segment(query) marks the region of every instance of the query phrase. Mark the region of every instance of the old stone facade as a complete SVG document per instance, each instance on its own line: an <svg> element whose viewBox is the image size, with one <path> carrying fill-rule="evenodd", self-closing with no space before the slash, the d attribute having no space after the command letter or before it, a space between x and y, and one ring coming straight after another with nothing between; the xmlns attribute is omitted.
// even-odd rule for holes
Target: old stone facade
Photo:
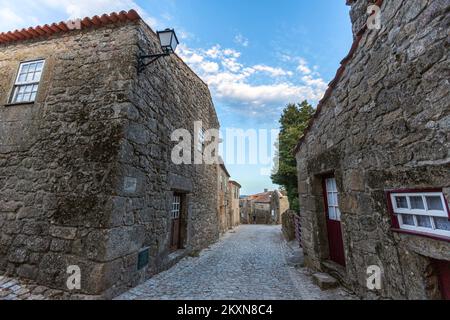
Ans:
<svg viewBox="0 0 450 320"><path fill-rule="evenodd" d="M279 190L272 191L266 190L262 193L248 196L240 200L241 214L241 224L281 224L281 218L283 213L289 209L289 205L287 197L282 194Z"/></svg>
<svg viewBox="0 0 450 320"><path fill-rule="evenodd" d="M26 32L28 39L1 34L0 42L0 272L34 280L41 284L66 291L67 267L73 265L81 268L81 288L72 294L111 297L170 266L189 252L202 249L218 239L217 204L217 178L215 165L176 165L171 160L171 152L176 142L171 141L171 134L175 129L184 128L195 138L194 121L202 121L204 129L218 128L219 124L207 86L175 55L161 59L138 74L138 56L161 51L156 35L134 11L82 20L82 30L69 30L64 23L47 28L36 28ZM10 98L21 62L40 60L45 62L35 102L10 104ZM178 218L178 229L174 229L174 217Z"/></svg>
<svg viewBox="0 0 450 320"><path fill-rule="evenodd" d="M272 192L271 203L271 214L273 221L274 219L275 224L282 224L282 217L285 212L289 210L289 201L287 195L284 194L278 190L276 190Z"/></svg>
<svg viewBox="0 0 450 320"><path fill-rule="evenodd" d="M217 165L217 176L218 174L217 183L218 196L217 209L217 214L219 233L222 235L227 232L230 228L232 219L231 213L229 209L229 204L230 192L229 187L230 175L224 164L222 159L220 159L220 164Z"/></svg>
<svg viewBox="0 0 450 320"><path fill-rule="evenodd" d="M240 197L240 192L241 186L238 182L231 180L228 183L228 206L229 214L231 217L231 223L229 226L230 229L236 227L241 224L240 223L240 205L239 201Z"/></svg>
<svg viewBox="0 0 450 320"><path fill-rule="evenodd" d="M393 0L376 2L381 8L381 30L365 28L368 7L373 1L349 1L355 41L349 56L344 59L336 77L319 106L312 122L296 148L302 236L306 264L314 269L331 272L362 297L376 297L405 299L431 299L445 297L450 257L450 238L442 235L449 230L448 217L442 216L448 209L450 194L450 160L449 49L448 34L450 19L448 1L430 0L415 0L411 1ZM370 265L381 268L381 290L367 288L367 269ZM420 213L424 212L424 198L427 208L436 207L434 223ZM341 236L342 258L337 255L339 232ZM410 229L420 229L426 232L415 232ZM404 208L405 215L397 208Z"/></svg>

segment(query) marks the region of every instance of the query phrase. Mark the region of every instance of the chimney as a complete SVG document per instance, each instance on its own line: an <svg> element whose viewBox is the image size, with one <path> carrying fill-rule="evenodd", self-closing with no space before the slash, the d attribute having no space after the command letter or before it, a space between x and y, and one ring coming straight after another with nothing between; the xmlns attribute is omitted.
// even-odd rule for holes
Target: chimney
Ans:
<svg viewBox="0 0 450 320"><path fill-rule="evenodd" d="M267 193L268 191L268 189L264 189L264 193Z"/></svg>

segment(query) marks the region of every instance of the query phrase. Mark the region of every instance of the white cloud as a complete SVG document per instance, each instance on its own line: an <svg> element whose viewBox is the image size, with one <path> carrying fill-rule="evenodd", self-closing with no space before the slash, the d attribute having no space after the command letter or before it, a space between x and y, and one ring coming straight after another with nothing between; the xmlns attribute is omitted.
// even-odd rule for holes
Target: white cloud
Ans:
<svg viewBox="0 0 450 320"><path fill-rule="evenodd" d="M24 21L24 19L14 12L11 8L5 7L3 7L0 11L0 28L4 31L9 30L6 28L15 29L17 28L13 26L16 26L23 25ZM3 26L7 26L4 29Z"/></svg>
<svg viewBox="0 0 450 320"><path fill-rule="evenodd" d="M201 65L204 71L208 73L214 73L218 71L219 71L219 65L217 63L213 62L206 62Z"/></svg>
<svg viewBox="0 0 450 320"><path fill-rule="evenodd" d="M249 40L242 35L243 34L239 34L235 36L234 41L235 43L240 45L244 47L248 47L249 45Z"/></svg>
<svg viewBox="0 0 450 320"><path fill-rule="evenodd" d="M298 66L297 69L297 70L303 74L309 74L311 73L311 69L308 66L304 65L302 65L302 64Z"/></svg>
<svg viewBox="0 0 450 320"><path fill-rule="evenodd" d="M293 71L263 64L247 65L240 61L241 53L234 49L223 49L219 44L207 49L195 49L189 48L185 45L179 45L178 55L208 84L215 98L230 106L235 106L235 111L240 112L247 110L247 114L258 115L262 112L278 112L280 107L289 102L295 102L304 100L317 101L322 97L327 85L317 72L312 73L306 61L300 58L292 58L292 61L304 68Z"/></svg>
<svg viewBox="0 0 450 320"><path fill-rule="evenodd" d="M274 77L291 76L293 75L293 72L289 71L285 71L284 69L280 68L276 68L264 65L254 65L256 66L251 67L257 71L259 71L269 73L270 75Z"/></svg>

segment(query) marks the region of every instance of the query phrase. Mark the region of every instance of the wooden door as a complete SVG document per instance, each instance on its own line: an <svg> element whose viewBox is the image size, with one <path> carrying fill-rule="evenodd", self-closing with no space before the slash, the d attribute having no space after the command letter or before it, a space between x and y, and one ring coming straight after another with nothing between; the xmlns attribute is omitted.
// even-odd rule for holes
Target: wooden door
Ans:
<svg viewBox="0 0 450 320"><path fill-rule="evenodd" d="M324 193L326 213L327 229L328 238L330 255L330 259L335 262L345 267L345 258L341 225L341 213L339 209L338 202L338 193L337 188L336 181L334 177L331 177L324 179Z"/></svg>
<svg viewBox="0 0 450 320"><path fill-rule="evenodd" d="M442 294L442 299L446 300L450 300L450 262L448 261L441 261L435 260L434 263L437 271L439 282L439 287Z"/></svg>
<svg viewBox="0 0 450 320"><path fill-rule="evenodd" d="M181 195L175 193L173 197L172 203L171 218L171 222L170 249L173 251L180 249L180 224L181 202Z"/></svg>

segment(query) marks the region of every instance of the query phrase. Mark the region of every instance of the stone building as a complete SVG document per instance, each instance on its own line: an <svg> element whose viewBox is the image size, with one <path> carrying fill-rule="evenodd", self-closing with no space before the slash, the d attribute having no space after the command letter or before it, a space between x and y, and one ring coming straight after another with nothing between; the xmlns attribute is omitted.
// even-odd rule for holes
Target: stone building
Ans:
<svg viewBox="0 0 450 320"><path fill-rule="evenodd" d="M239 225L240 225L240 192L241 186L238 182L230 180L228 183L228 204L229 208L228 208L230 216L231 216L231 224L229 225L229 229L231 229Z"/></svg>
<svg viewBox="0 0 450 320"><path fill-rule="evenodd" d="M242 196L239 201L240 213L240 223L243 224L251 224L252 222L251 210L252 206L252 201L251 203L250 197L246 196Z"/></svg>
<svg viewBox="0 0 450 320"><path fill-rule="evenodd" d="M287 195L282 192L278 190L274 190L272 194L270 207L271 205L271 217L273 221L274 224L281 224L282 222L282 217L285 212L289 210L289 201Z"/></svg>
<svg viewBox="0 0 450 320"><path fill-rule="evenodd" d="M351 19L353 24L354 44L318 107L315 115L295 151L298 169L298 183L303 244L306 264L315 269L329 272L341 278L342 282L363 297L374 297L420 299L449 298L450 228L448 201L450 197L450 163L449 46L448 39L450 2L434 0L412 1L393 0L375 2L381 9L381 29L367 28L367 9L373 0L346 1L351 7ZM367 287L368 270L377 277L377 267L381 274L381 289Z"/></svg>
<svg viewBox="0 0 450 320"><path fill-rule="evenodd" d="M73 264L81 268L81 288L72 294L111 297L167 268L189 252L202 249L218 239L216 204L216 165L176 165L171 160L171 152L176 143L171 140L171 132L182 127L195 137L194 121L202 121L204 129L218 128L219 124L207 85L176 55L161 59L138 73L138 56L151 53L159 53L161 49L156 35L133 10L83 19L79 30L65 22L0 34L0 272L34 280L43 285L66 290L67 268Z"/></svg>
<svg viewBox="0 0 450 320"><path fill-rule="evenodd" d="M230 197L229 186L230 175L224 164L222 159L219 159L220 162L217 166L217 197L217 214L218 226L220 235L226 233L229 229L232 223L232 216L230 211L229 200Z"/></svg>
<svg viewBox="0 0 450 320"><path fill-rule="evenodd" d="M283 213L289 209L289 205L287 197L277 190L273 191L266 190L264 192L246 197L240 200L241 214L241 224L281 224L281 217Z"/></svg>

